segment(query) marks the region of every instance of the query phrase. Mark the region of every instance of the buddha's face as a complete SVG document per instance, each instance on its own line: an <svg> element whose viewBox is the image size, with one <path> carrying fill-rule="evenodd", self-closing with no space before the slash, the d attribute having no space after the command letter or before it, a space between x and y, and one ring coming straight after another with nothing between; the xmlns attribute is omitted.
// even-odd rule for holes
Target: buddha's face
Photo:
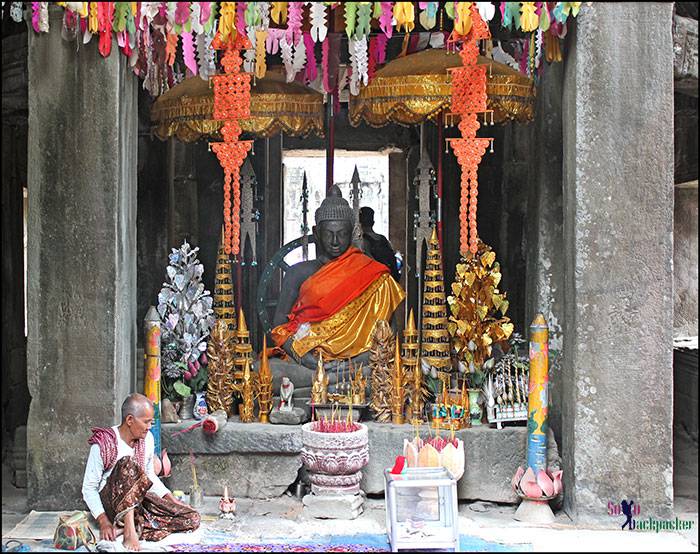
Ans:
<svg viewBox="0 0 700 554"><path fill-rule="evenodd" d="M337 258L347 250L351 244L352 238L353 225L350 221L342 220L331 220L327 221L323 221L313 228L316 239L317 248L319 248L319 258L326 258L330 260Z"/></svg>

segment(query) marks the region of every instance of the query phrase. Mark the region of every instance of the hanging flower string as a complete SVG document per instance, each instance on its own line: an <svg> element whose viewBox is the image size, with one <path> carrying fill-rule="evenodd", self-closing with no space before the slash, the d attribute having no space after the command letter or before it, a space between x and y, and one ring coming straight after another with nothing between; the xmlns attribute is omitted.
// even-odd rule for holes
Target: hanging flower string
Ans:
<svg viewBox="0 0 700 554"><path fill-rule="evenodd" d="M478 247L477 216L478 183L477 176L478 166L486 150L492 139L475 137L480 125L477 114L487 111L486 78L486 66L477 65L479 51L478 40L490 38L488 26L481 16L476 6L472 3L469 7L460 6L457 12L458 23L449 41L454 43L462 43L460 55L463 66L451 70L452 82L452 112L460 116L459 128L462 139L449 139L462 170L461 179L460 208L460 252L464 255L468 250L475 255Z"/></svg>
<svg viewBox="0 0 700 554"><path fill-rule="evenodd" d="M116 35L118 47L124 55L131 58L133 71L144 80L144 88L154 96L160 95L182 78L173 69L176 48L181 36L186 58L186 69L195 74L194 53L196 44L199 73L206 78L209 61L213 54L211 40L217 27L224 42L232 33L243 34L247 27L254 27L255 32L281 31L286 37L286 43L296 48L305 32L309 32L314 42L321 42L327 50L327 20L334 18L331 10L342 10L346 21L346 34L356 41L369 42L370 20L378 21L380 36L391 39L394 30L409 33L416 29L416 18L426 30L433 25L438 13L454 21L454 38L470 36L472 27L491 20L498 9L502 27L512 31L542 34L543 58L549 62L562 61L561 40L566 34L568 18L578 16L582 2L419 2L420 15L409 2L351 2L312 2L307 9L302 2L59 2L57 6L71 13L71 17L63 18L72 28L72 17L79 18L80 37L75 33L63 33L65 39L76 39L86 44L97 34L101 56L108 57L112 51L112 37ZM48 2L13 3L11 13L15 21L23 16L37 33L49 32ZM523 51L523 71L531 75L538 58L527 45ZM355 51L370 51L370 79L377 61L378 50L355 44ZM259 46L256 51L258 74L264 74L264 53ZM285 29L269 29L270 20ZM304 41L307 58L311 60L308 44ZM376 42L382 51L386 42ZM523 39L529 45L533 38Z"/></svg>
<svg viewBox="0 0 700 554"><path fill-rule="evenodd" d="M228 26L226 38L219 31L212 42L212 46L217 50L226 49L221 61L225 73L212 77L214 88L214 119L224 121L221 132L224 142L212 143L211 148L216 155L224 171L224 247L226 254L233 255L235 262L240 250L240 168L252 145L252 141L239 141L241 130L238 120L250 117L250 75L240 72L242 61L240 50L251 46L246 34L237 32L234 26ZM222 6L222 10L230 10L230 6Z"/></svg>

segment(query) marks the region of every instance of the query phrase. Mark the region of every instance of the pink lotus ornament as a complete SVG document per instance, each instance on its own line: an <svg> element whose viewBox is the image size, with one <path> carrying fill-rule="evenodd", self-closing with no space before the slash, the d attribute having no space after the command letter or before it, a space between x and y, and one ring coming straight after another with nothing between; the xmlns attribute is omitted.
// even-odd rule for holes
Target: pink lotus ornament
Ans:
<svg viewBox="0 0 700 554"><path fill-rule="evenodd" d="M439 437L434 437L425 441L419 437L415 437L411 442L404 438L403 454L407 462L407 467L446 467L457 481L464 475L465 465L464 443L460 438L446 439Z"/></svg>
<svg viewBox="0 0 700 554"><path fill-rule="evenodd" d="M164 477L169 477L171 470L171 463L168 457L166 449L163 449L160 459L156 453L154 456L153 461L154 471L157 476Z"/></svg>
<svg viewBox="0 0 700 554"><path fill-rule="evenodd" d="M556 497L563 492L562 475L564 471L555 469L539 470L536 474L533 469L529 467L525 470L519 466L511 482L512 487L515 493L522 498L541 500L550 500Z"/></svg>

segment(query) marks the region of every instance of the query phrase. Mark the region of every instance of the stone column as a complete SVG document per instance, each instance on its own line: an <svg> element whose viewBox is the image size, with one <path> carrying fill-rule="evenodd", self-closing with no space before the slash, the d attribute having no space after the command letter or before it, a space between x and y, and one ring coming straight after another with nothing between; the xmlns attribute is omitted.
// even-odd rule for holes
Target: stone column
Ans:
<svg viewBox="0 0 700 554"><path fill-rule="evenodd" d="M100 57L96 39L76 51L76 44L61 40L62 9L50 7L50 34L37 34L30 30L28 64L29 90L28 180L29 196L28 249L28 384L32 398L28 423L28 506L38 510L60 510L84 508L80 493L88 447L86 442L92 426L109 426L120 422L120 407L125 396L135 388L136 293L137 80L114 41L110 58Z"/></svg>
<svg viewBox="0 0 700 554"><path fill-rule="evenodd" d="M669 516L673 498L672 464L673 194L673 50L671 30L672 3L596 3L582 6L567 42L563 106L564 239L565 275L564 361L562 371L562 453L565 484L565 506L572 516L605 516L608 500L633 499L641 505L644 514L660 517Z"/></svg>
<svg viewBox="0 0 700 554"><path fill-rule="evenodd" d="M542 313L547 320L549 328L549 380L550 386L549 421L557 440L561 442L561 377L560 372L563 341L562 333L564 282L564 253L562 249L562 116L561 112L563 64L554 63L547 66L537 91L536 110L530 159L533 165L529 189L526 223L526 275L525 322L531 322L537 313ZM527 326L523 335L527 341Z"/></svg>

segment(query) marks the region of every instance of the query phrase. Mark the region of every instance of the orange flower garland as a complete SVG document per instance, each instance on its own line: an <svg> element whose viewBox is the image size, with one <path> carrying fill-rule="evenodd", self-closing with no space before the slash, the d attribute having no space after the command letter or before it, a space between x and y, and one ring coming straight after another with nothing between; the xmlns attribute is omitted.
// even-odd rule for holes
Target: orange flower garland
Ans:
<svg viewBox="0 0 700 554"><path fill-rule="evenodd" d="M216 49L226 49L221 61L226 73L212 77L214 88L214 118L225 121L221 131L224 142L214 143L211 146L224 170L224 251L235 258L240 253L240 168L252 145L252 141L238 141L242 129L237 120L250 117L250 75L240 72L242 61L239 49L251 47L247 37L231 29L225 38L218 32L211 44Z"/></svg>
<svg viewBox="0 0 700 554"><path fill-rule="evenodd" d="M490 138L475 138L480 125L477 118L477 113L487 111L486 78L486 67L477 65L479 51L478 40L490 37L488 25L484 22L473 3L470 8L471 14L470 24L465 27L468 34L464 37L457 36L457 40L463 40L460 55L464 67L452 69L452 112L460 115L459 129L462 135L462 139L449 139L458 161L462 169L460 203L460 251L463 255L468 250L475 254L478 248L478 239L476 219L477 211L478 183L477 176L478 166L491 140Z"/></svg>

